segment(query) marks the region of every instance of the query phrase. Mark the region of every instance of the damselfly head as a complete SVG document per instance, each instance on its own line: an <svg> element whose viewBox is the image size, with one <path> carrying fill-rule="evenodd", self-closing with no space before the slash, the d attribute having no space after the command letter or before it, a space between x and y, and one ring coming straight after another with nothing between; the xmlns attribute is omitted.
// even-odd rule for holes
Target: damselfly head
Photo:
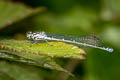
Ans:
<svg viewBox="0 0 120 80"><path fill-rule="evenodd" d="M34 34L30 31L26 33L27 38L30 39L32 38L32 34Z"/></svg>

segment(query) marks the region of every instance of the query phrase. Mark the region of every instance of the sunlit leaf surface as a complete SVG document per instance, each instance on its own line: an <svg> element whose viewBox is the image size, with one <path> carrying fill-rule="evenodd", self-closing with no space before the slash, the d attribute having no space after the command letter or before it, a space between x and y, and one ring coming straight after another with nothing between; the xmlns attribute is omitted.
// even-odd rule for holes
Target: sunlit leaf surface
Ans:
<svg viewBox="0 0 120 80"><path fill-rule="evenodd" d="M61 42L51 42L49 43L53 46L48 45L47 43L43 43L33 44L30 42L25 41L9 40L2 40L4 41L0 41L0 45L1 43L0 47L4 49L7 49L12 51L25 53L28 55L32 54L37 55L42 55L52 57L65 57L63 58L67 57L79 59L83 59L86 57L82 56L85 54L85 51L82 49L70 44L68 44ZM20 54L18 55L23 55L21 54Z"/></svg>

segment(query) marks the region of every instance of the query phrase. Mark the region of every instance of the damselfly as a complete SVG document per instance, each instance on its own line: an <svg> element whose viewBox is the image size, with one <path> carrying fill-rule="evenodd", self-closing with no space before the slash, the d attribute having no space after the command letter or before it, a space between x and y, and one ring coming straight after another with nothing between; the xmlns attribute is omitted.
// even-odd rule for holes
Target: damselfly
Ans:
<svg viewBox="0 0 120 80"><path fill-rule="evenodd" d="M27 34L27 38L36 43L36 42L40 40L45 40L49 45L49 41L48 43L49 39L51 41L60 41L68 43L75 44L81 46L90 47L97 48L108 51L109 52L113 52L113 48L105 47L103 46L101 40L95 36L87 36L73 35L66 35L53 33L45 32L41 31L43 32L28 32Z"/></svg>

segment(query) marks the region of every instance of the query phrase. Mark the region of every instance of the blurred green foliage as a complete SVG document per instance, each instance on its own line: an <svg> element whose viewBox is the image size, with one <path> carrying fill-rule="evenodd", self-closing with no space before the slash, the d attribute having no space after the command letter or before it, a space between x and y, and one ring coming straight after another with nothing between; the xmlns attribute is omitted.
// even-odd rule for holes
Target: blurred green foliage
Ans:
<svg viewBox="0 0 120 80"><path fill-rule="evenodd" d="M43 31L59 33L66 34L89 35L96 35L100 37L104 42L104 44L108 45L114 48L115 50L113 53L109 54L108 52L89 48L85 49L87 54L87 56L86 54L87 59L83 61L83 60L66 59L56 58L54 60L64 67L67 70L72 72L76 77L74 78L64 73L57 71L46 69L40 67L36 67L21 63L18 63L0 58L0 76L1 80L15 80L68 80L120 80L120 48L120 44L119 46L120 40L120 7L120 0L58 0L60 1L54 0L7 0L0 0L0 38L1 40L6 39L26 39L25 34L26 32L31 31ZM35 10L39 7L38 11ZM10 5L7 3L10 1ZM26 15L24 16L20 17L22 16L20 15ZM4 1L4 6L2 2L3 2ZM6 79L3 77L7 77Z"/></svg>

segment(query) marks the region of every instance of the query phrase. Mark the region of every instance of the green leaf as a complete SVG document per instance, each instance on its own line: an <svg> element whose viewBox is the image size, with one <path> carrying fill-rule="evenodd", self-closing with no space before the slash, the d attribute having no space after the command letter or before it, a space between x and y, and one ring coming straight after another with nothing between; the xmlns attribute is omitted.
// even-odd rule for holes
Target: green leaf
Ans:
<svg viewBox="0 0 120 80"><path fill-rule="evenodd" d="M22 56L15 55L20 53L13 54L12 52L3 50L0 50L0 58L2 59L6 59L12 61L20 62L25 63L31 65L42 67L48 68L51 69L55 69L56 70L65 72L72 76L75 76L73 74L66 70L61 67L60 65L56 64L56 62L54 62L51 58L44 56L39 56L33 55L25 56L24 54L24 57Z"/></svg>
<svg viewBox="0 0 120 80"><path fill-rule="evenodd" d="M9 40L4 40L0 41L0 47L3 49L11 50L12 51L18 52L22 53L21 52L28 55L28 54L41 55L52 57L60 57L67 58L65 57L79 59L83 59L86 57L82 56L86 53L85 52L83 49L79 48L78 47L71 44L67 44L62 42L48 42L53 46L51 46L46 43L42 43L34 44L34 46L31 42L25 41ZM20 54L18 55L23 55L21 54Z"/></svg>
<svg viewBox="0 0 120 80"><path fill-rule="evenodd" d="M34 9L28 7L24 5L19 3L15 3L8 1L2 1L4 0L0 1L0 29L6 26L11 24L16 21L20 20L32 14L40 11L44 9L40 8Z"/></svg>
<svg viewBox="0 0 120 80"><path fill-rule="evenodd" d="M46 43L42 43L34 44L34 45L30 42L25 41L21 40L22 41L12 40L4 40L0 41L0 49L1 55L0 53L0 58L6 59L14 61L22 62L30 64L37 66L40 66L48 68L57 70L66 72L67 73L72 76L74 75L72 74L66 70L64 69L53 60L52 57L61 57L65 58L66 57L80 59L84 59L86 58L82 55L85 54L84 50L77 47L73 45L64 43L62 42L50 42L50 44L54 45L52 46L51 46Z"/></svg>
<svg viewBox="0 0 120 80"><path fill-rule="evenodd" d="M23 64L13 62L9 61L6 61L0 60L0 72L1 72L0 76L0 80L34 80L32 79L37 80L42 80L40 79L44 76L41 74L46 74L50 72L44 70L44 72L42 68L42 70L39 68L33 67L35 66L30 66ZM40 72L42 73L39 73Z"/></svg>
<svg viewBox="0 0 120 80"><path fill-rule="evenodd" d="M1 71L0 72L0 80L15 80L13 78L6 73Z"/></svg>

